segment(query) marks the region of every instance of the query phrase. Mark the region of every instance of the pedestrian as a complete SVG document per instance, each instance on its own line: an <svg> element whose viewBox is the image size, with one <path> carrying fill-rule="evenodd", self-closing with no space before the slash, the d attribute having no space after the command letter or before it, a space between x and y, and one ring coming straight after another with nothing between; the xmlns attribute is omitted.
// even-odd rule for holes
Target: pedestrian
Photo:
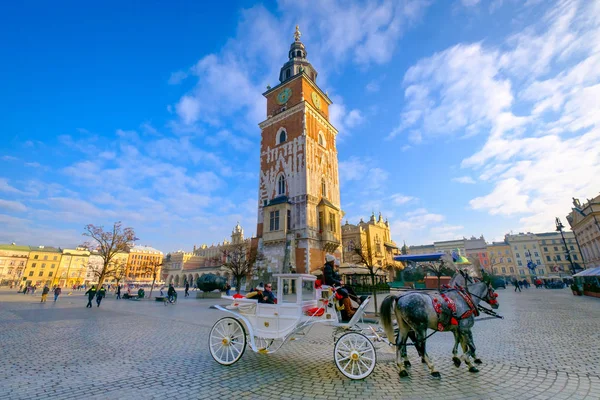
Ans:
<svg viewBox="0 0 600 400"><path fill-rule="evenodd" d="M50 290L46 284L43 289L41 299L41 303L45 303L47 298L47 296Z"/></svg>
<svg viewBox="0 0 600 400"><path fill-rule="evenodd" d="M94 285L92 285L92 286L89 290L84 293L87 295L88 295L88 302L86 306L86 308L92 308L92 301L94 298L96 294L96 289Z"/></svg>
<svg viewBox="0 0 600 400"><path fill-rule="evenodd" d="M185 287L185 293L184 297L189 297L189 288L190 286L188 282L186 280Z"/></svg>
<svg viewBox="0 0 600 400"><path fill-rule="evenodd" d="M61 289L60 287L56 287L54 291L54 302L56 302L58 298L61 293Z"/></svg>
<svg viewBox="0 0 600 400"><path fill-rule="evenodd" d="M31 291L31 294L34 295L36 290L37 290L37 285L34 285Z"/></svg>
<svg viewBox="0 0 600 400"><path fill-rule="evenodd" d="M106 290L103 285L98 291L96 295L96 299L97 307L99 307L102 300L106 295Z"/></svg>
<svg viewBox="0 0 600 400"><path fill-rule="evenodd" d="M228 296L230 295L231 285L228 283L227 282L225 289L226 295Z"/></svg>
<svg viewBox="0 0 600 400"><path fill-rule="evenodd" d="M518 280L514 279L513 283L515 287L515 292L517 292L517 289L520 293L521 291L520 284Z"/></svg>
<svg viewBox="0 0 600 400"><path fill-rule="evenodd" d="M25 286L23 289L23 294L26 294L28 290L28 286Z"/></svg>
<svg viewBox="0 0 600 400"><path fill-rule="evenodd" d="M119 284L116 289L116 299L121 299L121 287Z"/></svg>

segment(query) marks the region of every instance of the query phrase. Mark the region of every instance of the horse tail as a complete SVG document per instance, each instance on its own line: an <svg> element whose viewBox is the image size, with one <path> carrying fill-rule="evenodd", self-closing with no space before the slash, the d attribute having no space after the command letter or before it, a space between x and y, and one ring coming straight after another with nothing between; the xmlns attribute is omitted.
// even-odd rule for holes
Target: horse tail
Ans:
<svg viewBox="0 0 600 400"><path fill-rule="evenodd" d="M390 343L395 343L395 337L392 322L392 310L397 305L398 297L394 295L388 295L383 301L381 305L381 321L385 332L387 336Z"/></svg>

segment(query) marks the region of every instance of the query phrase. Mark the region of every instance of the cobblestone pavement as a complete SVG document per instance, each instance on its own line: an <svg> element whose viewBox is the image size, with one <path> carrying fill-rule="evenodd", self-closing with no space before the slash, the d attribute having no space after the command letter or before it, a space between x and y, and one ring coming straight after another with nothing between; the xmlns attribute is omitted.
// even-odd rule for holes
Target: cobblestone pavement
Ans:
<svg viewBox="0 0 600 400"><path fill-rule="evenodd" d="M61 296L58 302L39 303L40 297L0 290L0 399L79 398L113 399L130 398L217 398L224 396L235 399L354 399L362 398L385 399L600 399L600 299L572 296L569 290L528 289L518 294L509 289L500 291L500 312L507 318L479 321L473 330L478 352L484 362L478 374L469 373L465 366L456 369L451 362L452 334L437 333L428 340L428 351L442 375L441 379L432 378L412 348L408 351L413 364L409 378L399 378L393 355L388 349L380 349L375 370L365 381L350 381L338 372L333 361L333 344L330 328L315 328L304 340L291 343L275 354L261 355L248 350L239 362L229 367L219 366L210 356L207 346L209 328L222 314L208 306L221 300L180 299L177 305L166 307L156 302L106 299L100 308L85 309L85 298L79 293Z"/></svg>

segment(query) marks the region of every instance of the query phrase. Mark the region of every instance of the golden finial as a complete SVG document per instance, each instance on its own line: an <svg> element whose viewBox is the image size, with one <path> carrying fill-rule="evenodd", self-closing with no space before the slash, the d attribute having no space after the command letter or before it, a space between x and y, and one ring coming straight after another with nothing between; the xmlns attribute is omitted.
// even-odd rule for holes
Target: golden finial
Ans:
<svg viewBox="0 0 600 400"><path fill-rule="evenodd" d="M300 41L301 33L299 29L299 26L297 25L296 24L294 36L295 37L295 41Z"/></svg>

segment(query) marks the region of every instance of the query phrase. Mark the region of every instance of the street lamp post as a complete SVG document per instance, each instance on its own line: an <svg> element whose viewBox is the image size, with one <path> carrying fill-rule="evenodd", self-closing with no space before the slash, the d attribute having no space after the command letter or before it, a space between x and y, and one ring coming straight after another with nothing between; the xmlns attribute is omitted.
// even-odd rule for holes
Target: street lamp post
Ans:
<svg viewBox="0 0 600 400"><path fill-rule="evenodd" d="M566 242L563 231L564 227L564 226L558 217L557 216L555 220L556 226L556 231L558 231L561 233L561 237L564 245L565 246L566 254L571 266L571 271L573 276L575 273L575 269L570 252L569 248Z"/></svg>

